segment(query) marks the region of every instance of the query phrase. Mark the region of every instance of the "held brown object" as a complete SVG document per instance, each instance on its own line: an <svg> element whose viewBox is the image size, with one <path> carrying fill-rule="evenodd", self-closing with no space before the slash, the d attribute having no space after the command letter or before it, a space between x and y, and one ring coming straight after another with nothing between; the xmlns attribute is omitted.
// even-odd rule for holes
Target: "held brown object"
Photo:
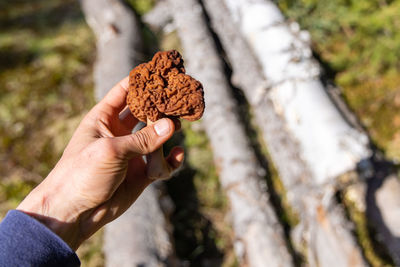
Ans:
<svg viewBox="0 0 400 267"><path fill-rule="evenodd" d="M185 73L185 69L183 65L183 60L180 54L174 50L156 53L150 62L141 64L131 71L129 77L129 89L127 97L127 103L134 116L143 122L147 122L148 119L153 122L164 117L171 117L182 118L190 121L194 121L200 119L204 110L203 88L200 82Z"/></svg>
<svg viewBox="0 0 400 267"><path fill-rule="evenodd" d="M151 125L155 121L164 117L175 118L182 118L190 121L194 121L200 119L204 111L204 97L202 84L198 81L185 73L182 56L175 50L169 51L157 52L151 61L146 63L141 64L131 71L129 77L129 88L127 98L127 104L132 113L137 119ZM164 159L162 147L160 149L146 156L147 162L147 174L150 179L168 179L173 169Z"/></svg>

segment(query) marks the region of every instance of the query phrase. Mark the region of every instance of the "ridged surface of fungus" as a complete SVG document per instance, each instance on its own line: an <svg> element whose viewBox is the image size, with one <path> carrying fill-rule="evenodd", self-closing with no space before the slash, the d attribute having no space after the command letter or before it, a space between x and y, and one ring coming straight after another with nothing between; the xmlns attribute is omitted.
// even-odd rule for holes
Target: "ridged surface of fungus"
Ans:
<svg viewBox="0 0 400 267"><path fill-rule="evenodd" d="M127 98L127 103L133 115L141 121L146 122L149 120L153 122L163 117L182 118L190 121L194 121L200 119L203 113L205 105L204 106L203 88L200 82L185 73L182 56L175 50L156 53L151 61L139 65L130 72L129 79L129 88Z"/></svg>

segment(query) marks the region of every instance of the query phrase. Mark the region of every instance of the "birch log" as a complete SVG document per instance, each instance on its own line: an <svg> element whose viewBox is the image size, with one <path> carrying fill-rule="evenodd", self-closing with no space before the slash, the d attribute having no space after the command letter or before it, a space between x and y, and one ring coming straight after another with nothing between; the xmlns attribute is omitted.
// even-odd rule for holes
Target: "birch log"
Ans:
<svg viewBox="0 0 400 267"><path fill-rule="evenodd" d="M151 28L158 30L162 29L168 25L172 20L172 17L170 7L168 3L168 0L158 0L152 10L146 13L142 18L143 22L144 21L151 26Z"/></svg>
<svg viewBox="0 0 400 267"><path fill-rule="evenodd" d="M369 162L370 149L367 143L367 135L349 126L325 93L325 89L319 79L320 67L312 60L308 33L300 30L297 23L287 24L279 10L271 1L263 0L225 0L238 27L261 63L264 74L270 82L269 93L276 110L281 113L286 122L286 127L298 142L301 149L301 156L310 168L313 176L313 184L334 184L338 175L355 168L358 163L362 162L359 167L371 166L375 164L376 158ZM382 187L375 190L376 194L367 198L374 199L374 212L366 212L379 235L387 238L385 243L396 264L399 264L400 254L400 241L398 233L399 220L393 212L393 203L400 202L400 197L387 187ZM381 170L374 168L372 178L378 181L388 176L380 177ZM392 200L386 204L381 201L381 195L385 195ZM388 179L393 183L400 187L399 179Z"/></svg>
<svg viewBox="0 0 400 267"><path fill-rule="evenodd" d="M300 31L297 23L287 24L279 9L269 0L225 0L234 21L260 62L264 74L270 83L269 92L275 107L282 115L290 132L299 143L302 158L309 166L315 184L331 183L337 176L355 168L356 164L362 160L370 157L370 152L368 148L368 139L366 135L350 127L330 100L320 80L320 67L312 58L312 53L308 43L309 39L308 33Z"/></svg>
<svg viewBox="0 0 400 267"><path fill-rule="evenodd" d="M104 247L106 266L126 267L131 266L166 266L173 251L168 235L166 222L158 202L157 190L154 185L150 185L142 194L132 207L119 218L105 227ZM97 37L97 58L94 69L96 98L100 100L112 86L128 74L131 68L141 62L141 55L140 51L142 43L139 25L133 12L119 0L80 0L87 21Z"/></svg>
<svg viewBox="0 0 400 267"><path fill-rule="evenodd" d="M144 266L148 267L159 266L173 266L173 260L171 257L171 245L167 231L165 219L159 205L157 195L157 190L155 186L149 186L136 201L133 206L122 215L106 227L104 250L106 258L106 266L119 267L133 267Z"/></svg>
<svg viewBox="0 0 400 267"><path fill-rule="evenodd" d="M80 0L85 16L87 22L95 34L97 39L96 45L97 49L97 56L94 68L95 93L97 100L101 100L106 93L119 81L128 75L131 68L137 65L143 61L142 50L142 42L139 24L133 12L120 0Z"/></svg>
<svg viewBox="0 0 400 267"><path fill-rule="evenodd" d="M225 77L222 63L216 51L214 42L207 28L202 9L198 2L194 0L170 0L169 2L178 31L184 51L188 72L203 83L205 94L206 108L203 118L203 122L213 150L214 158L219 174L221 183L226 192L231 204L231 209L235 239L235 250L241 263L245 266L293 266L293 261L285 242L282 229L270 204L266 192L266 185L262 180L261 170L250 147L242 125L240 123L236 114L236 105L230 93L230 87Z"/></svg>
<svg viewBox="0 0 400 267"><path fill-rule="evenodd" d="M327 138L326 142L333 137L344 139L358 149L354 151L349 149L342 151L333 144L327 145L328 151L323 150L318 153L325 155L331 153L333 158L351 155L350 159L356 158L352 164L346 163L349 167L353 168L361 156L368 156L364 143L349 137L343 137L342 132L353 132L352 135L361 135L342 123L343 119L335 113L335 107L327 105L327 97L319 93L311 92L303 96L295 90L306 90L310 85L306 83L308 73L304 73L302 77L292 77L288 75L279 73L279 68L272 67L272 72L277 71L281 80L277 81L272 73L263 73L248 45L238 30L223 2L216 0L204 0L208 13L211 18L213 26L220 39L230 61L234 74L233 82L241 87L254 111L256 121L268 146L268 149L286 189L289 201L300 218L300 222L294 233L294 241L297 248L305 249L309 264L313 266L361 266L365 265L361 252L352 234L351 224L346 220L343 210L336 202L334 198L335 189L329 178L341 173L339 170L323 169L313 165L320 160L327 164L325 158L312 158L313 164L304 155L304 150L309 144L308 137L305 146L294 131L303 129L288 127L287 118L285 114L287 108L293 108L300 105L305 105L326 114L320 117L318 123L323 123L328 117L334 125L313 125L320 130L317 138ZM269 93L273 90L285 89L288 85L284 85L287 77L288 83L296 93L290 96L299 103L286 102L280 103L278 111L276 101ZM267 55L272 62L286 60L287 55L276 55L277 49L273 50L269 45L264 44L264 49L271 52ZM311 120L309 112L304 114L303 109L299 111L293 109L301 123L308 123L307 120ZM287 48L283 42L278 30L275 37L283 46ZM307 99L311 97L316 101L317 106L308 104ZM259 17L268 19L271 14L260 13ZM253 16L247 23L257 22L257 16ZM328 131L330 136L320 136ZM342 143L342 140L332 140L333 142ZM312 67L302 71L313 71ZM251 35L252 41L258 37ZM298 67L292 75L297 75ZM310 79L319 79L311 75ZM336 162L329 162L335 167ZM267 83L264 74L269 78ZM243 12L238 17L243 18ZM318 106L321 101L324 105ZM310 62L310 66L316 63ZM332 110L323 111L327 108ZM259 5L261 11L263 6ZM339 124L340 130L336 128ZM311 85L315 84L313 80Z"/></svg>

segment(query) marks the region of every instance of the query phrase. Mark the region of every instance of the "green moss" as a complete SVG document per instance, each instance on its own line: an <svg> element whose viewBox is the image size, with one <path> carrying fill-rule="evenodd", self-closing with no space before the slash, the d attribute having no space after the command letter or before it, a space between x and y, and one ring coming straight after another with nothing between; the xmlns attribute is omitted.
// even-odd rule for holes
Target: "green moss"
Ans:
<svg viewBox="0 0 400 267"><path fill-rule="evenodd" d="M248 111L248 121L251 122L251 127L253 130L252 136L251 138L254 145L252 146L256 146L260 153L259 157L261 157L265 160L268 173L268 177L266 179L268 186L271 187L269 191L272 195L270 200L274 201L274 205L279 208L278 215L280 217L280 221L284 223L288 228L293 229L299 222L298 216L291 206L287 198L287 194L285 187L273 162L270 154L268 151L266 142L262 136L261 130L255 122L254 117L254 112L251 108Z"/></svg>
<svg viewBox="0 0 400 267"><path fill-rule="evenodd" d="M0 149L9 164L16 164L44 176L48 173L60 155L60 151L53 152L51 137L43 138L43 131L47 126L57 120L64 120L76 115L93 104L91 72L91 63L94 57L94 37L82 20L73 20L64 24L50 33L39 34L29 28L13 29L4 35L0 35L0 68L4 69L0 74L0 84L2 89L0 96L0 120L4 123L0 124ZM10 58L14 61L10 61L4 61Z"/></svg>
<svg viewBox="0 0 400 267"><path fill-rule="evenodd" d="M179 40L178 34L176 30L174 31L173 31L164 35L163 36L160 41L160 48L165 51L168 50L174 49L182 53L183 53L183 49Z"/></svg>
<svg viewBox="0 0 400 267"><path fill-rule="evenodd" d="M94 103L93 93L92 66L94 60L95 46L94 36L86 24L80 10L79 2L74 0L17 0L2 0L0 4L0 158L0 173L2 174L0 186L0 217L4 216L7 210L15 208L34 186L42 180L55 165L79 120L81 114L90 108ZM102 266L101 239L84 246L87 252L82 254L82 265L87 266ZM98 264L92 264L95 260Z"/></svg>
<svg viewBox="0 0 400 267"><path fill-rule="evenodd" d="M22 201L25 196L31 191L33 187L32 184L26 183L21 180L20 180L14 179L16 180L11 180L3 181L0 185L0 199L3 201L7 201L18 202Z"/></svg>
<svg viewBox="0 0 400 267"><path fill-rule="evenodd" d="M369 226L364 212L361 212L352 201L351 199L346 196L346 192L343 195L343 202L346 208L348 214L350 218L355 224L355 230L358 241L363 250L365 257L372 267L393 266L393 265L388 258L384 258L388 256L379 255L377 252L376 246L371 238Z"/></svg>
<svg viewBox="0 0 400 267"><path fill-rule="evenodd" d="M400 76L400 20L398 15L400 11L400 1L386 0L375 0L367 1L345 0L334 1L324 0L277 0L278 4L289 18L299 22L302 28L307 30L311 33L313 44L313 49L318 53L325 64L331 77L343 90L344 96L350 106L356 113L368 130L377 146L383 149L386 155L396 160L400 160L399 126L398 114L400 110L399 106L398 87Z"/></svg>
<svg viewBox="0 0 400 267"><path fill-rule="evenodd" d="M151 8L155 5L156 1L154 0L127 0L127 1L133 8L137 13L137 14L142 15L151 10Z"/></svg>
<svg viewBox="0 0 400 267"><path fill-rule="evenodd" d="M103 240L104 230L99 230L101 231L96 232L93 236L84 242L77 251L77 254L82 263L82 266L89 267L100 267L104 266L103 242Z"/></svg>

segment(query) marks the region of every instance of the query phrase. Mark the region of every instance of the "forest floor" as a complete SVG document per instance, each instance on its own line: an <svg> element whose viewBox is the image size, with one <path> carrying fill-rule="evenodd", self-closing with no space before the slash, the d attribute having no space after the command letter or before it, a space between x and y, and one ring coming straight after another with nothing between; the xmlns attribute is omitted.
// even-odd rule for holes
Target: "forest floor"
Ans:
<svg viewBox="0 0 400 267"><path fill-rule="evenodd" d="M5 0L0 2L0 177L0 219L10 209L15 208L28 192L47 175L59 158L73 131L86 111L94 106L92 68L95 57L95 39L85 21L78 2L74 0ZM295 1L285 0L278 3L288 17L299 22L302 28L310 31L313 42L313 49L326 70L326 78L342 88L343 95L351 109L356 113L378 147L392 160L400 161L400 23L397 15L400 11L400 1L368 1L371 6L358 1L317 1L311 0ZM229 205L219 185L216 170L213 164L211 149L199 122L193 124L183 123L183 131L171 142L183 144L187 153L185 168L173 179L167 183L167 189L176 207L170 219L174 226L174 240L178 256L194 266L202 266L208 263L216 263L226 266L237 266L233 252L232 231L229 226ZM98 232L77 251L84 266L103 266L102 243L102 232ZM146 12L154 1L129 0L139 14ZM173 35L159 41L162 49L179 45ZM372 2L383 6L376 8Z"/></svg>

